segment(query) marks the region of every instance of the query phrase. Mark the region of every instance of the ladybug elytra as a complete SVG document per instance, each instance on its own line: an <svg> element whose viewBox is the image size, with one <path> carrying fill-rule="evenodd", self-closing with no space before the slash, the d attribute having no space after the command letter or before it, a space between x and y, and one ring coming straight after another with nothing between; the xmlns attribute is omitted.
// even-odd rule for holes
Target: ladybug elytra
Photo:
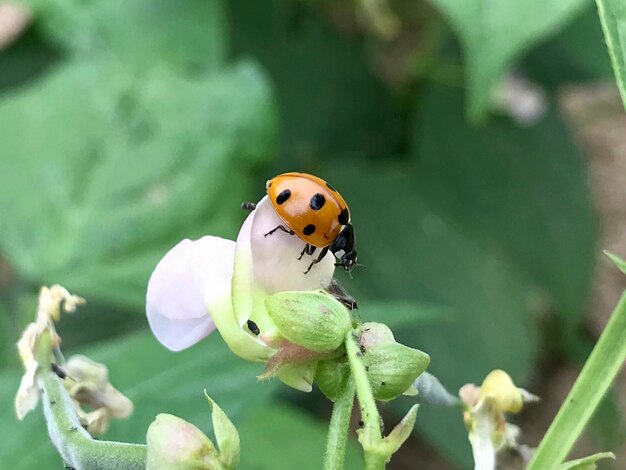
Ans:
<svg viewBox="0 0 626 470"><path fill-rule="evenodd" d="M296 235L306 243L298 259L302 258L304 254L313 255L317 248L321 248L321 252L311 263L306 272L307 274L313 265L321 261L330 249L338 261L336 265L350 271L357 262L357 253L355 249L355 237L348 206L342 196L329 184L321 178L305 173L291 172L276 176L267 182L266 187L268 197L275 211L286 226L280 225L264 235L269 236L277 230Z"/></svg>

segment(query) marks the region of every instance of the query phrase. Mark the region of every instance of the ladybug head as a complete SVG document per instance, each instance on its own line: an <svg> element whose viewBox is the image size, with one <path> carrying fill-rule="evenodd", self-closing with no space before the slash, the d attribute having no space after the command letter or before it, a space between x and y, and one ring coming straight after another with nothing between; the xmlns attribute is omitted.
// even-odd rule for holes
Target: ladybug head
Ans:
<svg viewBox="0 0 626 470"><path fill-rule="evenodd" d="M345 227L329 248L338 260L335 266L342 266L346 271L350 271L356 264L357 260L357 253L355 249L355 239L353 226L349 223Z"/></svg>

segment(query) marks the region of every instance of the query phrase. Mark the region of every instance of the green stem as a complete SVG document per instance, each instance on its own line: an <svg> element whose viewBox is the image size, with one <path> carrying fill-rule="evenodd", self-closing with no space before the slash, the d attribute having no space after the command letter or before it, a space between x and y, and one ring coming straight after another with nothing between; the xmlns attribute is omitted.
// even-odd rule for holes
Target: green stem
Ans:
<svg viewBox="0 0 626 470"><path fill-rule="evenodd" d="M363 426L359 434L359 440L363 447L365 455L365 466L366 470L375 470L384 469L389 456L384 452L380 452L383 450L381 429L380 425L381 421L365 368L359 356L361 355L354 332L350 331L346 336L345 343L346 351L351 371L356 388L356 392L360 406Z"/></svg>
<svg viewBox="0 0 626 470"><path fill-rule="evenodd" d="M626 291L622 296L608 323L581 372L576 382L547 432L529 465L526 470L535 470L556 468L564 460L576 441L626 359Z"/></svg>
<svg viewBox="0 0 626 470"><path fill-rule="evenodd" d="M334 402L327 440L327 444L323 468L325 470L342 470L344 467L344 462L349 424L352 411L355 391L355 385L351 376L347 374L343 381L340 395L338 399Z"/></svg>
<svg viewBox="0 0 626 470"><path fill-rule="evenodd" d="M50 369L51 351L49 341L49 336L41 338L38 356L40 367L37 378L38 384L42 391L42 398L44 412L50 437L57 450L66 464L77 470L145 470L146 458L146 446L142 445L117 442L94 440L82 426L75 411L73 403L58 377Z"/></svg>

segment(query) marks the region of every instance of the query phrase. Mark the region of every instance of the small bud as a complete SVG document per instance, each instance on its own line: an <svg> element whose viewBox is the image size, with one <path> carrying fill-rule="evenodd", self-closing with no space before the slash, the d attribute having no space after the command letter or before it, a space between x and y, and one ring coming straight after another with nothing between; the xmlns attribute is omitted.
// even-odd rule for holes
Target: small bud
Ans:
<svg viewBox="0 0 626 470"><path fill-rule="evenodd" d="M359 345L362 349L367 350L379 345L384 344L396 343L393 333L387 325L381 323L369 322L360 326Z"/></svg>
<svg viewBox="0 0 626 470"><path fill-rule="evenodd" d="M430 357L425 353L398 343L379 344L365 352L362 359L366 369L374 397L378 400L391 400L402 394L410 388L417 377L425 371L430 361Z"/></svg>
<svg viewBox="0 0 626 470"><path fill-rule="evenodd" d="M175 416L167 414L159 414L149 427L147 433L147 453L146 470L182 470L213 469L221 467L215 447L209 438L195 426Z"/></svg>
<svg viewBox="0 0 626 470"><path fill-rule="evenodd" d="M521 392L514 384L510 376L502 370L496 369L488 374L484 380L480 388L479 400L484 399L488 397L492 399L497 410L504 413L518 413L522 408L524 400Z"/></svg>
<svg viewBox="0 0 626 470"><path fill-rule="evenodd" d="M266 298L265 303L267 311L281 335L293 343L304 347L312 351L321 352L332 351L340 347L343 342L345 335L351 328L351 322L350 315L345 307L337 300L322 291L291 291L277 293Z"/></svg>
<svg viewBox="0 0 626 470"><path fill-rule="evenodd" d="M339 397L345 377L349 372L349 367L346 361L341 362L334 360L325 360L320 362L319 360L315 377L315 381L322 392L329 400L336 401Z"/></svg>

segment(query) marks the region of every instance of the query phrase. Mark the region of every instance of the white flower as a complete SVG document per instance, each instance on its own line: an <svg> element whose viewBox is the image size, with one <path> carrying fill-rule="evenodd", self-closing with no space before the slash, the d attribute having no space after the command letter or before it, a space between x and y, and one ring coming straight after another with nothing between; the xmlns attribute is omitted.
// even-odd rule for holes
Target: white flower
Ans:
<svg viewBox="0 0 626 470"><path fill-rule="evenodd" d="M244 359L260 362L264 362L277 351L268 344L275 328L265 309L264 301L267 296L282 291L307 291L321 288L323 279L331 279L334 271L334 257L330 252L306 274L303 274L313 259L306 254L298 260L305 243L296 236L279 230L265 237L270 230L284 224L272 207L268 198L264 197L243 223L236 242L212 236L206 236L198 240L184 240L169 251L155 268L148 285L146 307L148 321L154 334L161 343L175 352L189 347L217 329L232 351ZM249 320L260 330L259 336L249 329Z"/></svg>
<svg viewBox="0 0 626 470"><path fill-rule="evenodd" d="M472 447L475 465L475 470L494 470L496 466L496 456L498 451L506 447L514 448L518 447L517 440L519 433L519 428L506 422L505 413L519 413L525 403L538 401L538 397L516 386L509 375L504 371L496 369L488 374L479 388L473 384L466 384L459 390L459 397L465 406L464 417L465 424L468 430L468 437Z"/></svg>
<svg viewBox="0 0 626 470"><path fill-rule="evenodd" d="M39 351L39 344L41 336L46 332L50 335L50 346L59 347L60 339L54 327L54 323L60 319L61 309L67 312L74 312L77 306L86 302L82 298L72 295L62 286L55 285L49 288L43 286L40 291L36 321L31 323L27 326L17 344L19 355L25 369L25 373L22 378L16 396L14 405L18 419L22 420L28 412L35 408L39 399L39 390L36 383L36 374L40 365L37 359Z"/></svg>

